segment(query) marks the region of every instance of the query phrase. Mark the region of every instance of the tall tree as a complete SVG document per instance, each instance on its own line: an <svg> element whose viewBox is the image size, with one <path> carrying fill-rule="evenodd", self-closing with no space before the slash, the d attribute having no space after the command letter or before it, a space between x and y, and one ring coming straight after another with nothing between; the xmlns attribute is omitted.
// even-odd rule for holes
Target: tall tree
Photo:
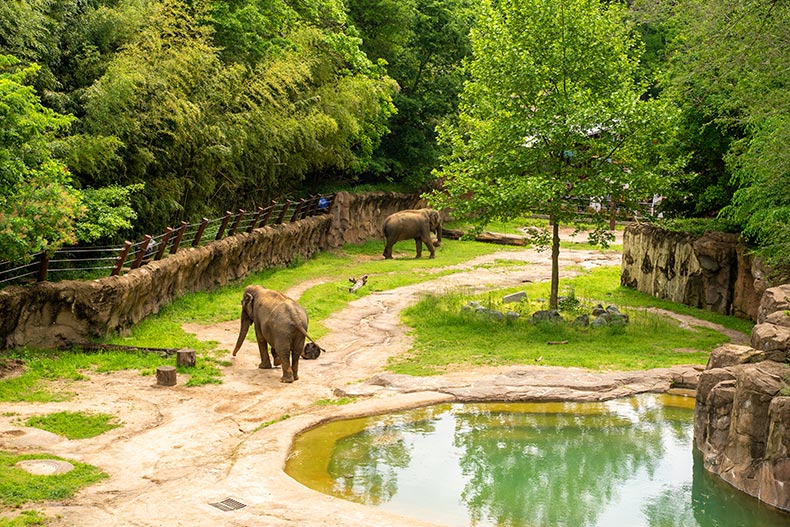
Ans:
<svg viewBox="0 0 790 527"><path fill-rule="evenodd" d="M49 144L57 134L70 126L73 118L59 114L42 106L32 87L24 85L24 81L35 74L37 66L18 68L18 59L0 54L0 260L18 261L27 259L32 254L41 251L52 251L67 243L75 241L74 228L75 219L81 212L79 191L74 188L67 167L52 157Z"/></svg>
<svg viewBox="0 0 790 527"><path fill-rule="evenodd" d="M641 47L620 3L591 0L559 0L552 2L537 0L484 0L472 34L473 56L468 68L471 77L462 94L459 123L442 129L439 137L453 148L437 175L444 183L444 189L431 194L430 198L437 206L449 207L483 225L494 219L510 219L527 213L547 213L552 224L551 243L552 271L550 307L557 308L559 276L559 223L594 222L591 241L609 241L608 216L589 208L590 200L610 201L635 210L635 202L659 192L674 176L679 165L668 150L674 134L673 119L676 112L667 102L646 97L647 81L640 79L638 59Z"/></svg>
<svg viewBox="0 0 790 527"><path fill-rule="evenodd" d="M405 183L414 188L424 187L431 180L430 171L437 166L440 151L436 139L436 126L456 114L459 94L465 79L461 66L462 60L471 53L468 35L471 23L470 0L348 0L350 17L362 37L362 48L372 60L386 60L387 74L398 82L400 89L392 98L398 111L388 123L391 132L383 138L368 172L375 177L384 177Z"/></svg>
<svg viewBox="0 0 790 527"><path fill-rule="evenodd" d="M715 125L738 133L732 135L724 160L732 184L737 188L731 204L723 209L719 216L737 223L747 240L759 247L759 251L775 265L790 269L790 196L787 191L790 180L790 83L790 3L770 0L725 0L711 3L700 0L683 0L673 5L672 19L678 28L677 51L672 64L672 89L678 93L678 97L690 102Z"/></svg>

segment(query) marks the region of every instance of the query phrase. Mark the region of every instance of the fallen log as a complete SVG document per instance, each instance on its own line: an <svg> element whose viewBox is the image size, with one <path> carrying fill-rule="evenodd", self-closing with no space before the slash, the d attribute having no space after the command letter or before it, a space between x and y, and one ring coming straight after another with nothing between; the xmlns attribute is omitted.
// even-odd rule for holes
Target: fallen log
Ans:
<svg viewBox="0 0 790 527"><path fill-rule="evenodd" d="M475 235L475 240L480 242L518 246L526 246L531 242L526 237L518 235L495 233L485 231L476 236ZM460 239L465 233L465 231L454 229L442 229L443 238L456 239Z"/></svg>

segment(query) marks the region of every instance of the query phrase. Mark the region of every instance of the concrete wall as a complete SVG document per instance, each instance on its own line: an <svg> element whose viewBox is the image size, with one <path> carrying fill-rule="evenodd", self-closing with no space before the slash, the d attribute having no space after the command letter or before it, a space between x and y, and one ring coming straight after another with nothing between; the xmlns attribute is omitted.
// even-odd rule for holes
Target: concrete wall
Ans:
<svg viewBox="0 0 790 527"><path fill-rule="evenodd" d="M216 289L262 269L285 265L297 258L309 258L318 252L350 243L361 243L372 238L381 238L380 225L386 217L395 211L423 206L417 196L385 192L360 194L338 193L329 215L312 217L292 223L263 227L248 233L240 233L205 246L183 250L162 260L152 262L122 275L87 281L44 282L28 286L13 286L0 290L0 349L7 349L26 345L49 348L100 337L129 328L186 293Z"/></svg>

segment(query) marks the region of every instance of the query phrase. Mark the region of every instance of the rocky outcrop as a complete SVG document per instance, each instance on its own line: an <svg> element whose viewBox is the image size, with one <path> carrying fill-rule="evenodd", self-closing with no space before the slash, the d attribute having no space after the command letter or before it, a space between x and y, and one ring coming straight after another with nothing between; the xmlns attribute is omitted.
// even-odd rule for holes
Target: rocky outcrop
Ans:
<svg viewBox="0 0 790 527"><path fill-rule="evenodd" d="M741 490L773 506L790 511L790 396L784 395L790 381L789 347L786 323L790 324L785 297L790 290L790 285L767 290L759 307L759 319L777 321L758 324L752 333L752 347L729 345L721 347L713 352L698 382L695 415L695 443L702 453L705 468Z"/></svg>
<svg viewBox="0 0 790 527"><path fill-rule="evenodd" d="M760 299L766 285L763 271L734 234L717 232L709 232L700 237L689 234L670 232L651 225L633 223L626 228L623 239L623 252L621 284L658 297L719 313L752 319L756 318Z"/></svg>
<svg viewBox="0 0 790 527"><path fill-rule="evenodd" d="M317 252L348 243L357 243L380 236L379 227L386 216L393 212L418 205L420 199L414 195L381 192L357 195L338 193L330 214L311 217L292 223L268 226L222 239L201 247L187 249L123 274L90 281L43 282L28 286L12 286L0 290L0 350L27 345L46 348L58 347L126 330L186 293L217 289L258 270L285 265L299 258L309 258Z"/></svg>

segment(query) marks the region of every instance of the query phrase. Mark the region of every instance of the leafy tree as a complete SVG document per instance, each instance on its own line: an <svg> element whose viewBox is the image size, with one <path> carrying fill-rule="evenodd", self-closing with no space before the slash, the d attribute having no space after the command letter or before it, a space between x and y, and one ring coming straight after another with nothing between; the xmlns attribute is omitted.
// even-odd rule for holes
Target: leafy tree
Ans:
<svg viewBox="0 0 790 527"><path fill-rule="evenodd" d="M75 241L74 230L75 217L81 213L79 192L73 187L69 171L64 164L52 158L48 143L56 134L68 128L73 119L55 112L42 106L32 87L23 84L25 80L36 73L37 66L17 69L18 59L0 54L0 260L19 261L39 251L52 251L64 244Z"/></svg>
<svg viewBox="0 0 790 527"><path fill-rule="evenodd" d="M672 65L672 87L679 97L692 102L720 128L735 130L723 159L735 190L731 204L722 210L720 216L741 226L744 236L760 248L760 252L776 265L790 266L790 200L787 190L790 180L790 100L790 74L787 59L790 54L790 4L768 0L732 0L710 3L699 0L681 0L672 12L673 22L678 26L677 53Z"/></svg>
<svg viewBox="0 0 790 527"><path fill-rule="evenodd" d="M471 24L471 15L467 0L349 0L350 17L363 38L362 48L373 60L382 59L387 62L387 73L398 82L400 89L393 97L393 102L398 111L387 124L392 132L383 137L381 144L374 154L374 162L368 171L376 177L385 176L418 188L430 182L430 172L437 164L440 150L436 140L436 126L457 113L458 96L465 80L461 67L461 61L471 53L468 35Z"/></svg>
<svg viewBox="0 0 790 527"><path fill-rule="evenodd" d="M509 219L528 213L547 213L553 226L551 240L552 262L551 308L557 308L558 290L559 224L584 220L595 224L590 240L607 243L607 216L588 207L590 200L612 200L625 208L635 209L635 202L657 193L672 179L680 163L673 161L669 147L674 134L674 109L665 101L644 97L649 83L639 79L638 59L641 48L620 4L592 0L559 0L551 3L538 0L483 1L478 20L472 32L473 57L469 64L470 79L462 93L459 123L442 128L439 138L453 148L436 175L444 181L444 190L432 193L429 198L439 207L449 207L483 225L494 219Z"/></svg>

